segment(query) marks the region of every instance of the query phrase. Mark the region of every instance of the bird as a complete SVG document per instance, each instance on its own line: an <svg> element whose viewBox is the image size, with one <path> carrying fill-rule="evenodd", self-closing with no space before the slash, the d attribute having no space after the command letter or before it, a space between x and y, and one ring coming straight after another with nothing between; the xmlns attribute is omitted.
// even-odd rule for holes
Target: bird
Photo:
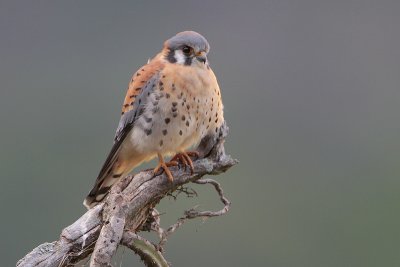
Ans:
<svg viewBox="0 0 400 267"><path fill-rule="evenodd" d="M224 121L223 106L219 84L207 58L210 48L208 41L200 34L194 31L184 31L178 33L164 42L163 49L132 75L122 107L122 112L115 136L113 145L99 173L92 189L85 199L83 204L89 209L101 202L108 193L113 184L130 173L134 168L145 162L158 157L158 163L154 170L155 175L161 171L165 171L168 181L173 182L173 176L169 168L180 163L189 167L193 173L193 162L191 158L198 156L198 152L187 150L200 142L203 137L217 134ZM173 156L168 163L164 158L169 156Z"/></svg>

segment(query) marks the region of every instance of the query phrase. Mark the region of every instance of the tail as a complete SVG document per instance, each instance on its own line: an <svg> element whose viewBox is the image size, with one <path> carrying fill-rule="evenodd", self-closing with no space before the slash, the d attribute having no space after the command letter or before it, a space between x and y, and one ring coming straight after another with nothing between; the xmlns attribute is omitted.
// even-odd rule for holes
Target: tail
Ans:
<svg viewBox="0 0 400 267"><path fill-rule="evenodd" d="M128 174L130 170L123 169L119 168L115 168L115 164L106 175L98 177L94 186L85 199L83 205L89 209L93 207L104 199L107 195L113 184L120 180L120 178L124 177Z"/></svg>
<svg viewBox="0 0 400 267"><path fill-rule="evenodd" d="M117 157L112 160L111 164L104 165L97 178L94 186L85 199L83 205L89 209L93 207L104 199L107 195L113 184L114 184L122 178L129 174L130 171L135 167L140 164L143 160L140 156L135 156L137 157L123 158Z"/></svg>

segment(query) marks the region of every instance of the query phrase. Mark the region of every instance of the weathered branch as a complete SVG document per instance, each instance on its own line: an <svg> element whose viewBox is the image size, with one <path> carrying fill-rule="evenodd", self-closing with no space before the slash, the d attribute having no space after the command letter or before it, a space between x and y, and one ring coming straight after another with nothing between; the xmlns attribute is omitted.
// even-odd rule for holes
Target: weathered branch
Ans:
<svg viewBox="0 0 400 267"><path fill-rule="evenodd" d="M171 184L164 174L154 176L153 171L143 171L134 176L127 176L113 186L107 198L100 204L88 211L74 223L63 230L58 241L41 244L18 262L16 266L71 266L91 255L90 266L111 266L111 259L119 244L127 246L141 256L147 266L166 266L167 263L160 253L167 237L187 219L198 217L209 217L221 215L228 211L230 203L224 196L221 187L216 181L209 179L199 179L205 175L210 174L215 175L225 171L238 162L225 154L223 143L229 129L224 125L217 137L211 136L204 138L196 150L200 152L200 158L194 161L194 174L178 166L170 168L175 180ZM217 191L224 205L222 210L215 212L208 211L202 212L192 210L185 212L185 216L165 231L159 225L159 216L154 208L163 197L189 182L195 182L201 184L212 184ZM150 229L155 230L161 239L160 244L156 246L135 234L140 231Z"/></svg>
<svg viewBox="0 0 400 267"><path fill-rule="evenodd" d="M176 223L172 225L165 230L160 227L159 222L157 222L154 230L158 233L160 237L160 241L158 245L158 249L162 251L162 248L167 241L167 237L173 233L189 219L192 219L200 217L206 218L211 217L220 216L226 213L229 209L231 204L229 200L224 196L223 191L219 183L212 179L200 179L192 182L199 184L212 184L218 193L222 202L224 206L221 210L217 211L197 211L193 208L185 212L185 216L178 219Z"/></svg>
<svg viewBox="0 0 400 267"><path fill-rule="evenodd" d="M168 267L169 265L165 259L160 251L152 243L145 239L129 231L125 231L123 235L121 242L121 244L129 248L139 255L142 260L143 260L147 267Z"/></svg>

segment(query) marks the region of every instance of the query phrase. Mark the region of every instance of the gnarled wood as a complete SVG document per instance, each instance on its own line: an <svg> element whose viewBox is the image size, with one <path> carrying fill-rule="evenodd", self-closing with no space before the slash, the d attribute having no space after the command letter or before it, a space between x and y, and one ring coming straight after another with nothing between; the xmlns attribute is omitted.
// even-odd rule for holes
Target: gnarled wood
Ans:
<svg viewBox="0 0 400 267"><path fill-rule="evenodd" d="M206 174L216 175L222 173L238 162L225 154L223 143L229 129L224 124L218 136L204 138L197 149L202 157L194 161L194 171L192 175L189 169L180 168L179 166L170 168L174 178L174 182L170 183L164 173L158 176L154 176L153 171L143 171L134 176L127 176L113 186L107 198L100 204L89 210L75 222L63 230L58 241L41 244L17 263L17 267L32 266L71 266L92 254L89 266L111 266L111 259L119 244L126 245L135 251L132 247L134 243L130 242L136 233L146 228L149 220L154 219L152 211L162 198L179 187L187 183L197 181ZM195 217L200 216L219 216L228 210L230 202L223 196L220 186L210 180L200 180L200 183L210 183L215 186L225 206L223 210L215 213L211 212L197 212ZM147 266L155 266L151 259L146 262L146 257L143 257ZM186 214L185 219L190 219L190 215ZM141 247L136 247L139 251Z"/></svg>

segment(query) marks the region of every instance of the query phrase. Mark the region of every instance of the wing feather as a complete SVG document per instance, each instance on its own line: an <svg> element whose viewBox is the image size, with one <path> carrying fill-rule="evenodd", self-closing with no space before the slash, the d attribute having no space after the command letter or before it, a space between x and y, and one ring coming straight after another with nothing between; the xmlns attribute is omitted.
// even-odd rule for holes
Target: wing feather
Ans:
<svg viewBox="0 0 400 267"><path fill-rule="evenodd" d="M155 62L151 62L136 72L133 76L129 85L125 99L122 108L122 113L116 132L114 139L114 143L102 167L96 180L96 187L98 188L111 169L117 158L122 144L126 137L133 127L135 122L140 116L142 114L148 98L150 94L155 88L160 72L164 66L161 62L157 61Z"/></svg>

